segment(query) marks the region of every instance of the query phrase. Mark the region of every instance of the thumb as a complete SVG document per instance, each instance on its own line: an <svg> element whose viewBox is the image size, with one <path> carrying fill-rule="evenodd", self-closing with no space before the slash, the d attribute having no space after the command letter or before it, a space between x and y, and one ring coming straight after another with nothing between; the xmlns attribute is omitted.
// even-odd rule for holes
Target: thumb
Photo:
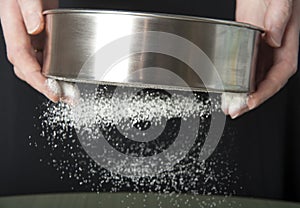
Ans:
<svg viewBox="0 0 300 208"><path fill-rule="evenodd" d="M271 0L268 6L265 17L265 28L267 32L266 39L266 40L270 46L276 47L280 47L281 46L282 38L284 34L286 27L291 15L292 11L292 5L293 1L291 0Z"/></svg>
<svg viewBox="0 0 300 208"><path fill-rule="evenodd" d="M42 13L43 8L42 5L42 1L40 0L18 0L19 6L22 13L27 32L30 34L35 35L40 33L44 28L44 19Z"/></svg>

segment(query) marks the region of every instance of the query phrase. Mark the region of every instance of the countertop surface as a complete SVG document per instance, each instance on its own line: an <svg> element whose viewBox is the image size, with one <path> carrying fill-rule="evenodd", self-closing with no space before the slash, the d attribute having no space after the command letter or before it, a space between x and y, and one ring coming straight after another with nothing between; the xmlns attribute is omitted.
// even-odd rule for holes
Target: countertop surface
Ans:
<svg viewBox="0 0 300 208"><path fill-rule="evenodd" d="M157 194L149 193L145 194L141 193L70 193L66 194L48 194L32 195L16 196L0 197L0 208L15 208L19 207L34 208L40 207L47 208L66 208L70 207L75 208L103 207L116 208L123 208L162 207L160 208L169 207L211 207L220 207L225 208L230 207L234 208L239 207L250 208L263 208L267 207L274 208L300 208L300 204L278 201L258 199L233 197L211 196L192 195L184 194Z"/></svg>

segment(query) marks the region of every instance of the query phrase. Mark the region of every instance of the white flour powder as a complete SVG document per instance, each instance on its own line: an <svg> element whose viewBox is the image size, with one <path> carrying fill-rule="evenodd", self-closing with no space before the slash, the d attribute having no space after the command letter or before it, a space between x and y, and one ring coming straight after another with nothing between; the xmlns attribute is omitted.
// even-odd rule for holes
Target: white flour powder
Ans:
<svg viewBox="0 0 300 208"><path fill-rule="evenodd" d="M223 93L222 96L222 109L225 114L230 114L228 115L234 116L241 110L246 107L247 107L247 101L248 97L246 93Z"/></svg>
<svg viewBox="0 0 300 208"><path fill-rule="evenodd" d="M60 96L62 101L67 103L72 104L76 103L79 99L80 97L80 93L78 88L76 84L74 83L67 82L55 80L55 79L48 78L46 81L46 83L49 89L54 93L59 96Z"/></svg>

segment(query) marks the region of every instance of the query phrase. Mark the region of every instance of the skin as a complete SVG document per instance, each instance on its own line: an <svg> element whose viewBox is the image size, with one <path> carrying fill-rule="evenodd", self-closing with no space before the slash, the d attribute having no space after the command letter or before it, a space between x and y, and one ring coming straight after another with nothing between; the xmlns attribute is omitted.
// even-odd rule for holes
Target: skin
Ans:
<svg viewBox="0 0 300 208"><path fill-rule="evenodd" d="M25 81L34 88L54 102L56 102L60 99L59 95L52 92L46 85L46 78L41 74L42 55L41 51L36 53L34 49L42 49L43 43L42 31L44 30L44 19L42 13L43 10L58 7L58 2L54 0L49 1L35 0L0 0L0 14L3 31L7 49L7 55L8 59L13 65L16 76Z"/></svg>
<svg viewBox="0 0 300 208"><path fill-rule="evenodd" d="M266 43L263 43L259 53L257 82L258 84L256 92L248 96L246 105L233 112L229 112L228 109L223 109L225 114L229 114L232 118L236 118L248 111L256 108L279 91L286 83L292 75L296 73L298 62L299 39L300 17L300 0L237 0L236 16L236 20L240 22L249 23L260 27L267 31L263 35L263 39Z"/></svg>
<svg viewBox="0 0 300 208"><path fill-rule="evenodd" d="M266 44L262 44L259 63L257 81L259 83L255 92L249 96L245 105L233 111L229 111L227 107L223 108L224 114L229 114L232 118L236 118L244 113L257 107L280 90L297 70L300 20L300 0L237 0L236 17L237 21L253 24L265 29L266 33L262 36ZM59 3L55 0L0 0L0 16L7 48L7 55L9 60L14 66L15 74L20 78L54 102L61 100L61 95L53 93L46 85L46 78L41 74L42 56L41 52L36 53L35 49L42 49L43 43L43 39L44 21L42 13L43 10L57 7Z"/></svg>

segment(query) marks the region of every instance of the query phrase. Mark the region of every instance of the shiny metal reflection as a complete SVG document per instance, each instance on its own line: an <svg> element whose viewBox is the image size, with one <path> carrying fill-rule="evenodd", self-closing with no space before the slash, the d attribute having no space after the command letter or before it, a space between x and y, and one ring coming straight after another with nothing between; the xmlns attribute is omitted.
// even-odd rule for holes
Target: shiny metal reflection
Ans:
<svg viewBox="0 0 300 208"><path fill-rule="evenodd" d="M184 90L187 86L162 73L145 73L147 70L137 71L142 68L160 67L170 70L179 76L188 83L189 87L195 90L223 91L245 93L249 93L255 90L255 75L257 55L262 29L246 24L233 22L177 15L159 14L113 11L89 10L66 10L58 9L43 12L46 17L46 40L44 52L44 60L43 73L47 76L66 81L135 86ZM215 85L216 79L206 80L207 86L199 79L188 65L173 57L157 53L143 53L133 54L122 61L114 71L111 76L107 76L103 79L96 76L97 70L93 61L89 63L88 67L82 68L91 57L102 47L119 38L137 33L144 33L143 42L147 44L147 35L148 31L159 31L174 34L184 38L195 44L204 52L214 65L224 85L224 90ZM139 40L131 39L131 51L146 46ZM209 76L210 72L205 66L201 70ZM175 41L170 47L180 51Z"/></svg>

